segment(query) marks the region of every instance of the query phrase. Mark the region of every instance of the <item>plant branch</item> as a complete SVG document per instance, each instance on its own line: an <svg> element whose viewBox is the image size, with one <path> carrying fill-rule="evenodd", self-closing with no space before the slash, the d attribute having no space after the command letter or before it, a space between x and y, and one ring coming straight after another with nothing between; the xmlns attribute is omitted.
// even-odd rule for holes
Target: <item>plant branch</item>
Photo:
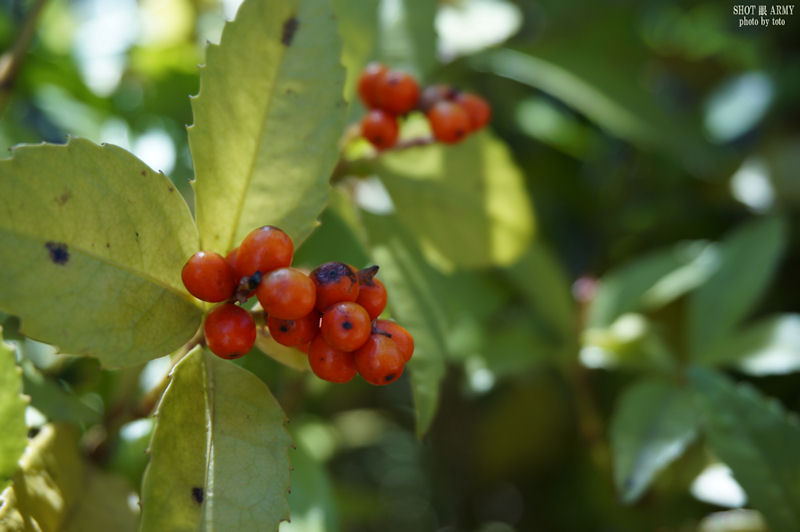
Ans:
<svg viewBox="0 0 800 532"><path fill-rule="evenodd" d="M8 104L19 72L29 47L34 37L39 16L47 0L36 0L22 24L13 46L0 57L0 114L1 116Z"/></svg>
<svg viewBox="0 0 800 532"><path fill-rule="evenodd" d="M431 137L420 137L401 142L390 148L383 150L372 155L350 160L340 158L332 173L330 181L334 184L340 181L347 176L357 176L362 177L367 176L374 172L376 164L382 154L389 152L399 151L433 144L436 140Z"/></svg>

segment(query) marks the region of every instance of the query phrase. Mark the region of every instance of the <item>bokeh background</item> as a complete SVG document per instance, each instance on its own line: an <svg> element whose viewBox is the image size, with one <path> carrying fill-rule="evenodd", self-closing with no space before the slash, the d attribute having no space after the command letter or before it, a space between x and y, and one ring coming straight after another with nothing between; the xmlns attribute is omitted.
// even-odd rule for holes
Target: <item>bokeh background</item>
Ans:
<svg viewBox="0 0 800 532"><path fill-rule="evenodd" d="M695 441L635 505L622 505L614 488L607 430L617 397L633 377L621 364L589 369L578 357L583 310L604 273L659 248L689 239L717 240L744 220L780 211L789 223L787 249L753 317L800 310L800 216L800 13L786 17L785 27L742 28L728 1L463 0L363 0L358 10L363 19L343 28L364 59L379 59L416 73L424 83L447 82L483 94L493 107L492 129L510 148L537 212L537 242L552 260L553 290L569 294L575 321L573 342L555 349L532 330L535 312L546 312L552 293L530 293L533 283L502 267L443 275L448 321L448 364L437 417L422 440L415 437L412 401L406 381L380 390L361 383L333 387L262 357L241 362L267 382L292 420L289 428L298 444L292 494L293 521L281 531L344 531L717 530L708 515L747 504L740 489L725 471L713 470L703 441ZM206 41L218 42L225 20L234 17L238 0L0 0L0 50L10 50L33 10L42 8L23 64L12 84L0 86L0 151L20 143L64 142L69 135L120 145L170 177L192 206L191 160L184 126L193 122L188 95L196 94ZM141 368L108 372L89 359L56 357L50 347L18 337L27 386L42 398L31 415L77 422L84 429L83 449L98 465L128 477L131 493L138 491L152 422L134 408L162 377L169 361L161 358ZM791 410L800 411L800 378L790 373L758 379L737 373ZM332 217L323 237L313 236L297 256L337 260L338 229ZM364 109L354 103L350 117L356 121ZM13 323L3 325L13 340Z"/></svg>

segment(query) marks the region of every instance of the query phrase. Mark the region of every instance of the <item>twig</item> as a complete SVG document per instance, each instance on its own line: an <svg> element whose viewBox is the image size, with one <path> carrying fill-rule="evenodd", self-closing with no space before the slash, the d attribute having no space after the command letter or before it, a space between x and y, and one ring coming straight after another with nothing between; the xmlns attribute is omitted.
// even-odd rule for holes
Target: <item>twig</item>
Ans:
<svg viewBox="0 0 800 532"><path fill-rule="evenodd" d="M39 16L47 0L37 0L25 18L13 46L0 57L0 117L9 103L14 85L27 51L34 36Z"/></svg>

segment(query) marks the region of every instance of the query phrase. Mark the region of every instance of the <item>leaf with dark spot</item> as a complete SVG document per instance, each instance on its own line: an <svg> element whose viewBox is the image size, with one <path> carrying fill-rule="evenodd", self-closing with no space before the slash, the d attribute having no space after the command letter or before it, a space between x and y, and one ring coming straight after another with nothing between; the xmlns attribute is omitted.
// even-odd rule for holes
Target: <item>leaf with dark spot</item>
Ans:
<svg viewBox="0 0 800 532"><path fill-rule="evenodd" d="M282 32L281 42L286 46L291 45L293 39L297 29L298 29L299 23L298 19L294 15L284 22Z"/></svg>
<svg viewBox="0 0 800 532"><path fill-rule="evenodd" d="M67 244L49 241L45 245L49 252L51 261L62 266L68 262L70 256L68 251Z"/></svg>
<svg viewBox="0 0 800 532"><path fill-rule="evenodd" d="M191 491L193 500L200 505L203 501L204 497L204 491L202 487L193 487Z"/></svg>

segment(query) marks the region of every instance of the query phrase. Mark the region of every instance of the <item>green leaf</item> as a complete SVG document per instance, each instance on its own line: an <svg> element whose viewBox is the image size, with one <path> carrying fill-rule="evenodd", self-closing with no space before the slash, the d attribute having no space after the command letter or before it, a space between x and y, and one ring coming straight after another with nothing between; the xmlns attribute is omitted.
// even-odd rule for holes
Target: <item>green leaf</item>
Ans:
<svg viewBox="0 0 800 532"><path fill-rule="evenodd" d="M280 532L310 532L314 531L335 532L339 530L336 502L331 481L323 463L319 461L306 450L303 445L298 443L297 448L291 453L293 483L291 491L288 496L291 512L291 522L283 522L280 526Z"/></svg>
<svg viewBox="0 0 800 532"><path fill-rule="evenodd" d="M2 328L0 328L0 425L3 435L0 439L0 492L6 487L17 468L17 461L27 446L27 427L25 421L25 412L28 402L21 396L22 386L21 370L16 366L14 353L10 346L3 341Z"/></svg>
<svg viewBox="0 0 800 532"><path fill-rule="evenodd" d="M800 456L796 451L800 446L800 425L797 418L785 410L779 402L766 398L749 385L735 385L718 373L700 368L691 368L688 374L691 384L697 392L697 404L704 419L706 436L716 455L730 467L736 480L748 495L748 505L762 513L771 530L800 530Z"/></svg>
<svg viewBox="0 0 800 532"><path fill-rule="evenodd" d="M695 412L691 395L688 390L679 388L662 380L649 379L638 381L621 395L611 421L610 436L614 462L614 476L616 487L625 503L632 503L639 499L658 472L680 456L689 443L696 437L699 420Z"/></svg>
<svg viewBox="0 0 800 532"><path fill-rule="evenodd" d="M696 360L701 360L706 352L712 350L739 322L753 306L766 287L783 251L785 243L785 225L781 219L772 217L752 221L735 230L720 243L718 267L704 285L690 296L688 311L688 333L690 352Z"/></svg>
<svg viewBox="0 0 800 532"><path fill-rule="evenodd" d="M437 273L425 261L413 240L399 225L395 218L374 216L364 213L364 224L369 234L371 251L376 262L380 267L380 278L385 285L389 294L388 305L394 318L413 335L416 349L409 364L412 390L416 415L416 433L421 437L428 430L437 410L439 398L439 385L445 370L445 334L444 313L437 295Z"/></svg>
<svg viewBox="0 0 800 532"><path fill-rule="evenodd" d="M436 55L436 34L434 24L437 6L437 2L433 0L383 0L380 5L380 27L378 47L380 59L395 68L405 70L424 80L437 64Z"/></svg>
<svg viewBox="0 0 800 532"><path fill-rule="evenodd" d="M703 283L713 271L717 264L715 249L702 241L695 241L678 244L669 248L656 251L605 274L600 281L596 295L591 304L588 315L588 326L594 328L607 327L623 314L630 312L663 306Z"/></svg>
<svg viewBox="0 0 800 532"><path fill-rule="evenodd" d="M378 33L378 23L377 25L379 0L332 0L333 9L336 15L342 42L342 62L347 71L347 76L344 89L344 96L348 101L352 101L354 97L358 79L364 67L374 52Z"/></svg>
<svg viewBox="0 0 800 532"><path fill-rule="evenodd" d="M44 415L50 421L71 421L86 426L99 422L102 418L102 413L90 407L78 397L64 389L54 380L41 373L30 360L23 359L20 364L23 371L23 391L31 397L31 405Z"/></svg>
<svg viewBox="0 0 800 532"><path fill-rule="evenodd" d="M535 225L535 218L521 171L513 161L506 145L485 131L473 135L454 147L437 144L385 153L380 158L376 170L390 194L396 208L396 215L415 235L428 255L462 267L482 267L490 265L507 265L518 259L530 244Z"/></svg>
<svg viewBox="0 0 800 532"><path fill-rule="evenodd" d="M748 374L757 376L795 372L800 370L800 314L785 314L766 318L731 335L714 351L703 357L703 363L722 365L734 365L740 370Z"/></svg>
<svg viewBox="0 0 800 532"><path fill-rule="evenodd" d="M574 305L568 279L562 267L547 247L540 242L533 242L529 250L514 264L505 271L526 298L529 305L536 315L548 328L551 335L559 341L565 343L574 337L574 331L576 320Z"/></svg>
<svg viewBox="0 0 800 532"><path fill-rule="evenodd" d="M132 365L175 350L195 333L201 321L202 310L181 285L180 271L187 258L197 250L197 235L188 207L167 177L154 172L129 153L112 145L97 146L83 139L72 139L66 146L44 145L17 148L12 159L0 161L0 260L0 307L20 317L25 335L54 345L71 354L96 356L107 366Z"/></svg>
<svg viewBox="0 0 800 532"><path fill-rule="evenodd" d="M117 530L124 532L136 530L137 516L127 502L132 491L123 479L107 474L84 462L79 450L77 430L72 425L52 424L45 425L31 442L20 461L20 467L15 476L13 486L4 491L0 497L4 503L0 507L0 529L10 532L26 532L34 530L74 532L86 530Z"/></svg>
<svg viewBox="0 0 800 532"><path fill-rule="evenodd" d="M197 347L177 364L157 411L157 423L150 446L151 459L142 482L142 530L197 530L220 531L277 530L280 521L288 518L287 490L289 486L288 448L291 441L284 427L285 417L280 407L262 381L247 371Z"/></svg>
<svg viewBox="0 0 800 532"><path fill-rule="evenodd" d="M278 226L289 234L297 246L313 230L328 193L328 179L338 157L337 143L342 130L346 105L342 95L345 73L340 63L340 42L333 14L328 3L315 0L293 0L289 1L247 0L241 6L235 20L226 25L219 45L209 45L207 52L207 66L201 71L199 94L192 101L195 122L188 130L196 177L196 214L203 248L226 253L254 228L267 224Z"/></svg>
<svg viewBox="0 0 800 532"><path fill-rule="evenodd" d="M583 343L580 352L580 360L586 366L592 368L626 368L655 371L669 374L675 370L675 355L656 326L642 314L628 313L621 316L607 328L591 328L584 331L582 339Z"/></svg>

